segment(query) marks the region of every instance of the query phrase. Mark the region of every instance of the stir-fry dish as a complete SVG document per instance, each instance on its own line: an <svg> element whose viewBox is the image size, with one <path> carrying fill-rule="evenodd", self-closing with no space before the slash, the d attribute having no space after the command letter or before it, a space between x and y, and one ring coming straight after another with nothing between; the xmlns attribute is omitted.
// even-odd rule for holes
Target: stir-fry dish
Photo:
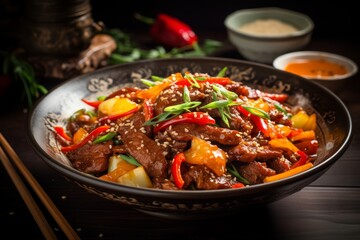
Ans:
<svg viewBox="0 0 360 240"><path fill-rule="evenodd" d="M142 80L145 88L127 87L96 99L81 99L90 107L77 110L68 120L66 126L55 126L54 130L62 151L72 164L74 168L103 180L131 186L173 190L204 190L238 188L279 180L299 173L312 167L317 154L318 142L315 132L316 124L316 115L305 112L301 106L291 106L286 103L288 94L271 93L250 87L224 76L226 67L216 77L205 73L175 73L165 78L154 76L149 80Z"/></svg>

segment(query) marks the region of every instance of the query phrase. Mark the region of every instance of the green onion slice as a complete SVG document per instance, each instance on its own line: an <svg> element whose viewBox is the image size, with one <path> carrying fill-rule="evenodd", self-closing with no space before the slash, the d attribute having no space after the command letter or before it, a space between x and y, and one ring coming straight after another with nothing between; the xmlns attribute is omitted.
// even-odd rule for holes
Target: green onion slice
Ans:
<svg viewBox="0 0 360 240"><path fill-rule="evenodd" d="M217 77L224 77L227 70L227 67L224 67L217 75Z"/></svg>
<svg viewBox="0 0 360 240"><path fill-rule="evenodd" d="M92 142L95 144L96 144L110 140L117 135L116 134L115 132L110 132L106 134L98 137Z"/></svg>
<svg viewBox="0 0 360 240"><path fill-rule="evenodd" d="M194 108L200 105L202 103L199 101L194 101L192 102L186 102L184 103L171 106L169 106L165 108L164 109L165 112L175 112L188 110L192 108Z"/></svg>
<svg viewBox="0 0 360 240"><path fill-rule="evenodd" d="M141 166L141 165L134 157L122 154L119 154L119 158L120 157L127 162L136 166Z"/></svg>
<svg viewBox="0 0 360 240"><path fill-rule="evenodd" d="M270 119L270 117L267 112L266 112L263 110L259 108L248 106L242 106L243 108L252 114L260 117L266 119Z"/></svg>
<svg viewBox="0 0 360 240"><path fill-rule="evenodd" d="M248 180L241 176L240 174L233 164L231 162L227 164L227 170L241 182L247 185L249 185L250 184Z"/></svg>

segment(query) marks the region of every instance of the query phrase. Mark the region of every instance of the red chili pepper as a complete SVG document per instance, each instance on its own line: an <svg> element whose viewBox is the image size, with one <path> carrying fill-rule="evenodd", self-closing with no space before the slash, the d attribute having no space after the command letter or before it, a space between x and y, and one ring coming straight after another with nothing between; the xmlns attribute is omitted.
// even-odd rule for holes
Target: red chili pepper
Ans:
<svg viewBox="0 0 360 240"><path fill-rule="evenodd" d="M213 78L208 78L204 80L198 80L197 82L201 84L202 83L218 84L223 86L232 82L232 80L228 78L224 77L211 77ZM186 86L191 86L191 84L188 80L184 78L176 82L176 85L183 87Z"/></svg>
<svg viewBox="0 0 360 240"><path fill-rule="evenodd" d="M170 119L166 121L161 122L154 128L154 132L155 134L171 125L175 125L181 123L193 123L201 125L211 124L215 124L215 120L210 116L206 113L202 112L187 112Z"/></svg>
<svg viewBox="0 0 360 240"><path fill-rule="evenodd" d="M300 151L296 151L298 152L296 153L300 155L300 159L291 166L291 170L292 169L299 166L306 164L306 163L308 159L308 157L303 151L299 150Z"/></svg>
<svg viewBox="0 0 360 240"><path fill-rule="evenodd" d="M260 97L266 97L279 102L281 103L286 101L288 97L288 95L286 94L271 93L263 92L259 90L256 90L256 92L259 98Z"/></svg>
<svg viewBox="0 0 360 240"><path fill-rule="evenodd" d="M68 141L72 141L72 138L66 133L64 128L59 126L54 126L54 129L59 136Z"/></svg>
<svg viewBox="0 0 360 240"><path fill-rule="evenodd" d="M273 126L272 129L268 124L266 119L264 119L259 116L252 114L245 109L240 105L237 107L241 114L246 115L244 116L250 117L251 120L260 131L267 137L282 137L282 135L275 130Z"/></svg>
<svg viewBox="0 0 360 240"><path fill-rule="evenodd" d="M298 147L300 150L309 155L312 155L317 153L318 147L319 145L318 140L314 139L315 140L310 140L298 142L299 143L294 143L296 147Z"/></svg>
<svg viewBox="0 0 360 240"><path fill-rule="evenodd" d="M240 183L236 183L231 186L231 188L241 188L245 186L244 184L239 182Z"/></svg>
<svg viewBox="0 0 360 240"><path fill-rule="evenodd" d="M81 99L82 101L90 106L91 106L97 109L99 105L104 101L102 100L94 101L90 101L85 99Z"/></svg>
<svg viewBox="0 0 360 240"><path fill-rule="evenodd" d="M151 102L149 99L145 99L143 103L143 110L145 117L145 121L147 121L153 118L154 112L152 107Z"/></svg>
<svg viewBox="0 0 360 240"><path fill-rule="evenodd" d="M67 146L63 146L61 149L61 151L66 152L75 150L96 138L96 137L110 128L110 126L106 125L104 125L97 128L92 131L80 142L79 143Z"/></svg>
<svg viewBox="0 0 360 240"><path fill-rule="evenodd" d="M138 14L135 15L136 18L151 25L150 34L154 40L163 45L169 47L180 48L186 46L191 45L198 41L198 37L191 28L191 27L186 24L178 19L163 13L157 15L156 20L149 18L145 17Z"/></svg>
<svg viewBox="0 0 360 240"><path fill-rule="evenodd" d="M137 107L134 108L126 112L114 115L111 115L103 117L97 120L101 123L107 121L107 120L112 121L117 119L131 114L137 112L139 108Z"/></svg>
<svg viewBox="0 0 360 240"><path fill-rule="evenodd" d="M171 168L171 172L174 179L175 185L179 188L181 189L183 187L184 183L184 181L181 174L181 163L185 161L185 157L184 153L180 153L176 154L173 160L173 162Z"/></svg>

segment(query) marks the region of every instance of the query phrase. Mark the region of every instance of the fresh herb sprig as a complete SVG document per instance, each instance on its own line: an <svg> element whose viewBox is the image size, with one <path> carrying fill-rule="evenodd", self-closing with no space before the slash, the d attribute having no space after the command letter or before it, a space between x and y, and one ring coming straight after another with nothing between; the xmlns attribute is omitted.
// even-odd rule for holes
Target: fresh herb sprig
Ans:
<svg viewBox="0 0 360 240"><path fill-rule="evenodd" d="M164 108L164 112L145 122L144 125L145 126L155 125L156 124L175 117L181 114L186 111L190 111L190 109L192 109L200 105L202 103L199 101L191 101L190 96L189 89L185 86L183 90L183 97L184 103L168 106Z"/></svg>
<svg viewBox="0 0 360 240"><path fill-rule="evenodd" d="M2 62L2 74L11 76L13 80L21 82L25 93L28 106L30 109L32 106L34 101L42 95L45 95L48 91L44 86L39 83L35 76L34 68L26 61L20 58L13 53L6 53L0 52L0 62Z"/></svg>
<svg viewBox="0 0 360 240"><path fill-rule="evenodd" d="M151 49L147 49L139 47L132 38L131 35L119 29L114 28L105 31L105 33L113 37L116 43L117 47L115 51L110 55L108 62L110 64L119 64L133 62L138 60L147 59L155 59L175 57L196 57L207 56L215 52L218 48L222 46L222 43L218 41L210 39L205 39L201 45L197 43L187 46L180 48L173 48L169 50L162 46L157 46Z"/></svg>

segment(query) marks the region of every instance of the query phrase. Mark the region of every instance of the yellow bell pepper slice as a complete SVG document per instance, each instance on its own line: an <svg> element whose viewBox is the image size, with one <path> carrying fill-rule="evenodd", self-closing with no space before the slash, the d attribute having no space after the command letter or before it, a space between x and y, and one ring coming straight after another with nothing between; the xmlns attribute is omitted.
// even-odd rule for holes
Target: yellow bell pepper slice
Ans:
<svg viewBox="0 0 360 240"><path fill-rule="evenodd" d="M139 105L127 98L123 98L115 97L106 100L101 103L98 107L98 111L99 111L101 115L109 116L121 114L129 111L133 109Z"/></svg>
<svg viewBox="0 0 360 240"><path fill-rule="evenodd" d="M269 141L270 146L273 148L285 150L289 150L295 153L296 152L300 150L291 142L291 141L286 138L279 138L277 139L273 139Z"/></svg>
<svg viewBox="0 0 360 240"><path fill-rule="evenodd" d="M307 130L315 130L316 126L316 114L314 113L310 115L309 115L303 110L300 111L291 117L293 127L298 128L300 128L306 131Z"/></svg>
<svg viewBox="0 0 360 240"><path fill-rule="evenodd" d="M289 170L285 172L281 173L271 176L265 177L263 180L264 184L265 183L271 182L279 180L295 175L313 167L313 164L310 162L305 164Z"/></svg>
<svg viewBox="0 0 360 240"><path fill-rule="evenodd" d="M315 132L312 130L307 130L309 131L304 131L298 134L291 137L291 141L293 142L297 141L301 141L314 140L315 138Z"/></svg>
<svg viewBox="0 0 360 240"><path fill-rule="evenodd" d="M99 177L99 179L116 182L118 178L122 176L131 170L135 169L137 166L134 165L129 163L118 156L112 156L111 158L110 156L109 162L108 173Z"/></svg>
<svg viewBox="0 0 360 240"><path fill-rule="evenodd" d="M128 172L117 179L117 182L128 186L152 188L152 182L150 178L146 172L143 166L138 166L140 167L137 167L132 170L128 171Z"/></svg>
<svg viewBox="0 0 360 240"><path fill-rule="evenodd" d="M225 172L226 166L226 160L227 162L226 154L223 150L216 146L211 144L206 141L194 136L192 140L191 147L190 149L184 152L185 157L185 161L191 164L204 165L213 171L217 176L221 176Z"/></svg>

